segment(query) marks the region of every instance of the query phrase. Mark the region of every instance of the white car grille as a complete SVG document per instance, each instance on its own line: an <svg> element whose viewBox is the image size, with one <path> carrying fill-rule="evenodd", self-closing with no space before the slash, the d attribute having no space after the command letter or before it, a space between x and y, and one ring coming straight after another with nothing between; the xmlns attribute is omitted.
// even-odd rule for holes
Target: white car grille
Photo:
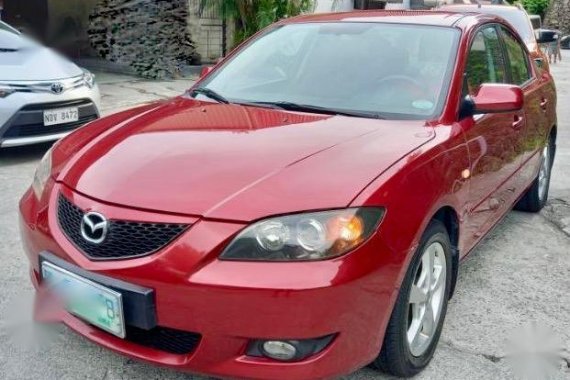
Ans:
<svg viewBox="0 0 570 380"><path fill-rule="evenodd" d="M86 85L83 75L75 77L61 80L43 81L0 81L0 89L6 89L15 92L38 93L44 93L61 94L66 91L78 88Z"/></svg>

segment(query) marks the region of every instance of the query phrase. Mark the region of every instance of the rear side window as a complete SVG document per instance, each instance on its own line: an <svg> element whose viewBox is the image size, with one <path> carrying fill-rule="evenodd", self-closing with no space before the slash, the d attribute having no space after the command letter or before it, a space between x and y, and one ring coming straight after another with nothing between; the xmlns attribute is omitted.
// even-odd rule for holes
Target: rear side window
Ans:
<svg viewBox="0 0 570 380"><path fill-rule="evenodd" d="M517 85L521 85L528 81L531 77L531 73L529 67L527 55L523 47L515 37L507 30L501 27L501 32L505 45L509 62L509 69L511 76L511 83Z"/></svg>
<svg viewBox="0 0 570 380"><path fill-rule="evenodd" d="M482 83L506 83L506 68L497 31L494 26L489 26L482 29L475 35L469 52L466 70L466 78L467 94L475 94Z"/></svg>

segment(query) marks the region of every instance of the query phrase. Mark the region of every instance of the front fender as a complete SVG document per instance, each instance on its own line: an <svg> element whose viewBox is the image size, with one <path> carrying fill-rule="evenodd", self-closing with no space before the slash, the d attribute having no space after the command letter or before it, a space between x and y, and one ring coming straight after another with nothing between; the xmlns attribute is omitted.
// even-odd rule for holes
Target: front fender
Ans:
<svg viewBox="0 0 570 380"><path fill-rule="evenodd" d="M382 206L386 208L386 214L379 231L391 251L405 253L393 258L393 263L399 267L398 287L402 282L410 262L417 248L422 235L429 223L441 208L448 207L454 210L458 218L459 241L456 248L460 251L463 249L462 228L468 210L469 190L468 172L470 165L469 153L463 132L458 125L436 127L436 138L405 157L373 182L352 202L351 206Z"/></svg>

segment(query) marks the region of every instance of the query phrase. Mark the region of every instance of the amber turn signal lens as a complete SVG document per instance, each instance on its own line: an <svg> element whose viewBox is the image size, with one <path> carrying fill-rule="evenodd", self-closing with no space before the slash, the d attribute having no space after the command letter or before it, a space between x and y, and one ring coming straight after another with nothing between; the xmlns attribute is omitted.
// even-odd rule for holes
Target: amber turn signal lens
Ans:
<svg viewBox="0 0 570 380"><path fill-rule="evenodd" d="M353 216L347 221L343 224L340 230L338 235L342 240L354 242L360 240L363 234L364 230L364 226L363 222L361 218L357 216Z"/></svg>

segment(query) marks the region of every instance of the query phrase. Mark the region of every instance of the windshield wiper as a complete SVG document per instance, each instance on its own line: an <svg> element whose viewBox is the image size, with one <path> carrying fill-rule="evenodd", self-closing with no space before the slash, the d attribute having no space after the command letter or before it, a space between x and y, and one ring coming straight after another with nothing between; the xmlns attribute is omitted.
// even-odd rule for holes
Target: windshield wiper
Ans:
<svg viewBox="0 0 570 380"><path fill-rule="evenodd" d="M197 94L201 94L207 96L207 97L217 101L217 102L225 104L229 104L231 102L215 91L211 89L204 87L199 87L194 89L190 90L190 95Z"/></svg>
<svg viewBox="0 0 570 380"><path fill-rule="evenodd" d="M259 102L248 102L247 105L256 105L282 109L286 110L304 112L308 112L332 115L338 115L354 117L382 119L384 118L377 113L361 111L350 111L331 108L313 105L301 104L285 101L279 101L271 102L261 101Z"/></svg>

